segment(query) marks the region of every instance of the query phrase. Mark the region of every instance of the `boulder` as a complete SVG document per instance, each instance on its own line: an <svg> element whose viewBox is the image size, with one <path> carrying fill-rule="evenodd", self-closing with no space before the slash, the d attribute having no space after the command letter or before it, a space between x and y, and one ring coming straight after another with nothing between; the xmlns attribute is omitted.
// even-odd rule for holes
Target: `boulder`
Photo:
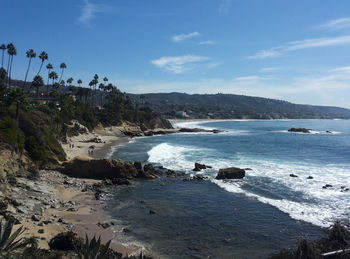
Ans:
<svg viewBox="0 0 350 259"><path fill-rule="evenodd" d="M240 168L232 167L230 168L220 169L218 173L218 174L215 179L241 179L245 177L245 170Z"/></svg>
<svg viewBox="0 0 350 259"><path fill-rule="evenodd" d="M287 131L291 132L304 133L311 133L310 129L302 128L291 128Z"/></svg>
<svg viewBox="0 0 350 259"><path fill-rule="evenodd" d="M129 162L125 162L120 160L108 159L94 159L82 157L77 157L65 163L64 162L61 171L62 173L72 177L80 178L97 179L106 179L123 178L130 179L135 177L139 174L133 163Z"/></svg>
<svg viewBox="0 0 350 259"><path fill-rule="evenodd" d="M298 178L298 176L294 174L291 174L288 176L296 178L297 176Z"/></svg>
<svg viewBox="0 0 350 259"><path fill-rule="evenodd" d="M196 163L195 164L195 168L191 171L201 171L202 169L213 168L210 166L208 166L204 164Z"/></svg>
<svg viewBox="0 0 350 259"><path fill-rule="evenodd" d="M142 163L139 161L135 161L134 164L135 168L139 171L140 170L142 170Z"/></svg>

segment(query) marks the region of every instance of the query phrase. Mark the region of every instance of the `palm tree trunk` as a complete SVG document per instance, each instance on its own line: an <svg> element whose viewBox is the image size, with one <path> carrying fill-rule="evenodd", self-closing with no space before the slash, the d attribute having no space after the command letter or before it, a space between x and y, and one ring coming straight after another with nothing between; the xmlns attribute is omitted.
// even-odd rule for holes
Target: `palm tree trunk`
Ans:
<svg viewBox="0 0 350 259"><path fill-rule="evenodd" d="M43 60L41 64L38 72L37 75L39 75L43 65L44 61Z"/></svg>
<svg viewBox="0 0 350 259"><path fill-rule="evenodd" d="M48 78L46 88L46 97L48 98L49 97L48 93L49 89L49 79L50 69L48 69Z"/></svg>
<svg viewBox="0 0 350 259"><path fill-rule="evenodd" d="M7 80L8 88L9 86L9 71L11 60L11 56L9 53L8 59L8 63L6 72L7 74L7 78L8 76Z"/></svg>
<svg viewBox="0 0 350 259"><path fill-rule="evenodd" d="M28 74L30 67L31 62L31 58L29 58L29 61L27 69L25 76L24 83L23 84L23 88L25 88L25 86ZM31 88L30 86L28 92L29 93L31 89Z"/></svg>
<svg viewBox="0 0 350 259"><path fill-rule="evenodd" d="M4 50L2 50L2 63L1 67L3 68L4 58Z"/></svg>
<svg viewBox="0 0 350 259"><path fill-rule="evenodd" d="M12 69L13 59L13 55L11 55L11 61L10 66L9 70L10 68L9 75L9 86L10 88L11 80Z"/></svg>
<svg viewBox="0 0 350 259"><path fill-rule="evenodd" d="M58 82L60 83L63 75L64 69L62 69L60 78Z"/></svg>

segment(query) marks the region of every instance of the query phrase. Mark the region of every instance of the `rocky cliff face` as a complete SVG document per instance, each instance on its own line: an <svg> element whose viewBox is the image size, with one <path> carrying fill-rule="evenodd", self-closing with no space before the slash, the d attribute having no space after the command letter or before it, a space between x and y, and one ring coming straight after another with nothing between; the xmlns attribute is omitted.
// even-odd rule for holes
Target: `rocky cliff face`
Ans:
<svg viewBox="0 0 350 259"><path fill-rule="evenodd" d="M24 154L20 155L15 152L11 148L8 144L0 143L0 179L6 179L12 176L14 176L20 174L26 174L27 170L31 167L33 166L33 165L30 159L25 155Z"/></svg>

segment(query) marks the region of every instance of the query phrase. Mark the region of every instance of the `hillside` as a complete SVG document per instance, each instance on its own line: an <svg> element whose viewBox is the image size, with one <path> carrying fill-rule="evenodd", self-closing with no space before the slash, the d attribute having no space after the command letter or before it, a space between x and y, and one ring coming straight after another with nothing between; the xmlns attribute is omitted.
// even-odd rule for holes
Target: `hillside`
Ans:
<svg viewBox="0 0 350 259"><path fill-rule="evenodd" d="M286 101L264 98L230 94L193 94L193 95L182 93L151 93L142 95L130 95L134 102L141 104L146 104L153 110L160 113L167 118L204 118L227 119L233 118L242 119L332 119L337 118L350 119L350 110L345 108L294 104Z"/></svg>

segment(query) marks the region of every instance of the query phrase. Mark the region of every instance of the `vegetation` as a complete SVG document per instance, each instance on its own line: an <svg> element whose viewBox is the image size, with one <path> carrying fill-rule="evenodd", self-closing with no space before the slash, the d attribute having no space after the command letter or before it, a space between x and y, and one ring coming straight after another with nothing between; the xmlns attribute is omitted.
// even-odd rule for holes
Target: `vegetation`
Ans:
<svg viewBox="0 0 350 259"><path fill-rule="evenodd" d="M325 258L323 254L335 251L337 252L331 255L326 258L350 258L350 232L347 227L338 221L336 221L332 227L328 231L328 236L319 240L301 239L296 250L284 250L278 253L270 255L269 259L312 259Z"/></svg>
<svg viewBox="0 0 350 259"><path fill-rule="evenodd" d="M109 248L111 241L107 242L107 244L103 246L101 245L101 241L100 236L97 241L95 237L95 236L89 241L88 237L86 234L85 244L83 244L81 249L80 252L80 258L83 259L101 259L105 258Z"/></svg>
<svg viewBox="0 0 350 259"><path fill-rule="evenodd" d="M2 221L0 223L0 252L2 256L7 252L9 252L17 249L26 245L26 244L21 237L20 239L19 237L24 231L22 226L19 228L13 233L12 232L14 222L10 221L5 221L4 225Z"/></svg>
<svg viewBox="0 0 350 259"><path fill-rule="evenodd" d="M154 93L156 94L134 95L130 95L134 103L139 104L147 102L149 107L153 110L160 113L167 118L176 118L184 115L180 112L184 111L190 118L204 118L227 119L235 118L240 119L283 119L287 118L292 119L313 119L350 118L350 110L342 108L305 105L299 105L284 101L265 98L228 94L195 94L191 95L183 93Z"/></svg>
<svg viewBox="0 0 350 259"><path fill-rule="evenodd" d="M170 126L160 116L144 106L140 107L133 104L129 96L122 92L115 86L107 83L109 78L103 77L103 83L99 83L99 75L95 74L90 84L90 89L81 87L82 79L77 80L79 87L73 85L74 79L70 76L66 81L62 79L64 71L67 67L65 63L60 64L61 73L59 78L51 63L47 64L48 75L46 87L46 98L42 98L41 90L45 84L43 79L39 74L44 63L48 58L48 54L43 51L39 57L41 61L39 70L32 81L28 91L24 90L32 59L37 55L32 48L25 53L29 60L24 81L14 80L10 83L10 74L13 58L17 52L13 44L4 45L0 46L3 53L7 49L9 55L8 60L8 69L1 67L0 88L0 141L7 143L15 150L23 154L27 154L34 161L41 164L65 159L65 154L58 141L65 138L67 125L73 120L77 120L91 130L100 123L106 126L111 125L118 125L127 122L147 128L156 127L162 125ZM30 92L32 86L36 89L35 93ZM51 86L49 84L51 78Z"/></svg>

